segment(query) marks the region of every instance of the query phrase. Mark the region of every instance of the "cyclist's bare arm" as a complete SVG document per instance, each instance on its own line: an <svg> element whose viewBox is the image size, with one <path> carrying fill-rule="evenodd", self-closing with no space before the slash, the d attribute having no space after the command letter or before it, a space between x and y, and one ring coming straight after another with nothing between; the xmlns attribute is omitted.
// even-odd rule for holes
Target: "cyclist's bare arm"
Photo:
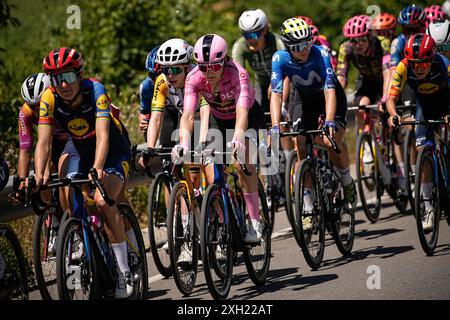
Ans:
<svg viewBox="0 0 450 320"><path fill-rule="evenodd" d="M35 169L36 183L38 186L44 183L46 183L49 177L44 175L45 173L50 154L53 136L52 133L53 130L51 126L38 126L38 140L36 145L35 154Z"/></svg>
<svg viewBox="0 0 450 320"><path fill-rule="evenodd" d="M163 118L164 112L153 111L151 116L149 125L149 129L147 132L147 146L151 148L155 148L156 141L158 140Z"/></svg>

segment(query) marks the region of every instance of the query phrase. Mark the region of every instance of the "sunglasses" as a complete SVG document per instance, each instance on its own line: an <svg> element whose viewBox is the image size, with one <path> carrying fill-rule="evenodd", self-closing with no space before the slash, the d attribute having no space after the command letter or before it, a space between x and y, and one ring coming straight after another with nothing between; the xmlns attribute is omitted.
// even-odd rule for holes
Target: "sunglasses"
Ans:
<svg viewBox="0 0 450 320"><path fill-rule="evenodd" d="M368 41L367 37L357 37L359 38L354 38L350 39L350 43L354 44L359 43L363 43Z"/></svg>
<svg viewBox="0 0 450 320"><path fill-rule="evenodd" d="M66 82L66 84L72 84L76 82L78 77L78 75L76 72L70 71L71 72L66 72L53 75L51 75L52 84L55 86L61 86L63 82Z"/></svg>
<svg viewBox="0 0 450 320"><path fill-rule="evenodd" d="M439 45L438 44L436 48L437 52L445 52L449 50L450 50L450 43L446 44L443 44Z"/></svg>
<svg viewBox="0 0 450 320"><path fill-rule="evenodd" d="M292 45L288 45L288 48L290 51L301 52L306 49L311 47L312 45L312 41L306 41L308 42L304 42Z"/></svg>
<svg viewBox="0 0 450 320"><path fill-rule="evenodd" d="M170 74L175 75L182 74L180 73L184 72L184 67L180 66L165 66L163 67L162 68L162 72L166 75Z"/></svg>
<svg viewBox="0 0 450 320"><path fill-rule="evenodd" d="M262 30L259 31L251 32L242 33L243 37L247 40L255 40L261 37L262 33Z"/></svg>
<svg viewBox="0 0 450 320"><path fill-rule="evenodd" d="M209 71L214 72L218 72L223 67L224 61L224 60L221 61L216 63L208 64L198 64L198 67L201 72L205 73Z"/></svg>
<svg viewBox="0 0 450 320"><path fill-rule="evenodd" d="M422 69L420 70L425 70L429 68L430 67L432 63L431 61L423 62L418 62L410 61L411 67L415 70Z"/></svg>

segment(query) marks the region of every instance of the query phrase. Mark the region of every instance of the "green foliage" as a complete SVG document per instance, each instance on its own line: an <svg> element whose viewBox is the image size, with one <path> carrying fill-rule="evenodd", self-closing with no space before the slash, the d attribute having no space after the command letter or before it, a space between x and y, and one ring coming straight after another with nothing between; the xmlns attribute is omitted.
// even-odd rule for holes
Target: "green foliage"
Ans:
<svg viewBox="0 0 450 320"><path fill-rule="evenodd" d="M4 63L0 67L0 149L4 150L6 157L14 168L18 152L17 121L18 109L21 105L20 87L24 79L31 74L42 70L41 60L50 50L63 46L75 47L82 53L85 63L84 76L97 78L105 84L114 103L121 108L122 118L134 143L144 142L142 136L137 127L138 94L139 83L147 76L144 67L145 58L150 49L173 37L185 38L192 46L198 38L206 33L216 33L224 36L231 49L232 44L240 35L237 21L243 10L254 8L262 8L268 14L273 31L278 32L280 24L287 18L298 15L310 16L320 28L321 33L327 36L336 51L343 39L341 33L342 26L351 15L366 13L368 5L379 5L383 11L396 13L411 1L405 0L390 1L386 0L373 1L363 0L318 0L313 2L306 0L274 1L247 0L80 0L75 3L70 0L50 0L46 1L24 0L15 0L13 6L6 0L0 0L0 49L0 59ZM81 11L81 29L67 29L66 22L70 15L67 11L68 5L77 4ZM141 190L131 197L137 199L136 203L143 200L145 192ZM415 3L419 5L426 6L436 2L427 0ZM141 210L145 213L145 205L140 205Z"/></svg>

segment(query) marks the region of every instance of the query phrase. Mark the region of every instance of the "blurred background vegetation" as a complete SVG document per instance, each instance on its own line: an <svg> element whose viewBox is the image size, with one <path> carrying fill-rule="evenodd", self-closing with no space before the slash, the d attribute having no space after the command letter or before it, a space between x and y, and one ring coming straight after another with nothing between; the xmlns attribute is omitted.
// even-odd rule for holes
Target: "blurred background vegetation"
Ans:
<svg viewBox="0 0 450 320"><path fill-rule="evenodd" d="M216 33L224 36L231 49L232 44L240 35L237 22L240 15L245 9L262 8L269 17L272 29L277 32L281 23L287 18L298 15L308 15L331 42L333 49L337 51L343 39L341 32L343 25L348 18L357 14L373 14L366 9L371 5L377 5L383 10L397 15L400 9L412 2L401 0L381 0L377 1L357 0L291 0L287 1L235 0L73 0L0 0L0 148L4 151L14 173L18 152L17 123L18 110L22 103L20 92L21 84L26 77L42 70L42 60L50 50L64 46L77 48L82 53L85 63L84 76L98 78L107 88L114 104L122 109L122 117L130 133L133 143L143 143L143 137L137 130L138 96L139 83L147 76L144 66L145 58L150 49L172 37L185 38L192 46L198 38L206 33ZM138 215L142 217L141 221L145 224L147 187L139 187L129 194ZM73 30L67 28L66 23L71 14L67 9L71 5L79 6L81 14L81 29ZM416 5L427 6L433 4L440 4L444 1L417 1ZM356 77L353 69L351 78Z"/></svg>

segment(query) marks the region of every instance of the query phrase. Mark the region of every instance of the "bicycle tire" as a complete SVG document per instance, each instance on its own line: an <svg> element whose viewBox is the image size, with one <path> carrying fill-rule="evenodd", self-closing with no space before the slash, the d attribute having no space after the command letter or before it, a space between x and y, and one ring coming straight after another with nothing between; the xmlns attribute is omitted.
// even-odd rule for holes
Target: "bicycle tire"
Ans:
<svg viewBox="0 0 450 320"><path fill-rule="evenodd" d="M159 204L155 203L156 196L158 191L161 191L165 198L164 191L160 188L163 184L170 192L172 183L171 179L166 172L159 172L156 176L151 185L149 193L148 204L149 215L148 221L149 239L152 256L158 272L166 278L170 277L172 274L172 268L170 264L170 258L168 252L161 249L161 245L167 241L167 210L165 202L161 200ZM162 209L160 209L159 205L162 205ZM163 229L165 224L165 230ZM162 236L160 240L160 235Z"/></svg>
<svg viewBox="0 0 450 320"><path fill-rule="evenodd" d="M175 184L172 190L169 204L168 223L169 254L174 278L178 290L185 296L189 296L194 289L197 277L198 257L198 238L196 230L196 218L194 212L189 212L189 220L187 224L187 233L189 236L189 243L186 242L185 229L182 224L182 205L181 200L182 198L187 209L191 207L190 198L189 199L187 184L182 181ZM177 263L181 252L181 248L186 245L190 248L192 253L191 258L191 263Z"/></svg>
<svg viewBox="0 0 450 320"><path fill-rule="evenodd" d="M323 197L317 180L316 173L310 160L308 159L301 160L296 174L295 189L295 208L294 206L296 220L295 223L295 231L297 234L304 257L308 265L314 270L318 269L322 263L325 247L325 218L324 214L325 206ZM315 198L313 212L307 216L303 211L305 179L307 173L309 173L312 184L311 192ZM311 237L314 235L318 236L317 244L318 246L317 253L313 255L310 250ZM309 215L311 218L311 227L306 231L303 225L303 218L307 218Z"/></svg>
<svg viewBox="0 0 450 320"><path fill-rule="evenodd" d="M356 144L356 172L358 191L364 213L369 221L373 223L378 221L381 210L382 183L377 163L381 159L377 159L372 146L372 139L370 134L362 132L358 136ZM362 160L366 143L369 145L372 153L373 164L371 172L369 176L367 174L364 170L365 170L364 164ZM371 192L375 189L375 203L371 207L366 198L367 192L363 189L366 188ZM372 180L368 178L372 176Z"/></svg>
<svg viewBox="0 0 450 320"><path fill-rule="evenodd" d="M27 270L25 257L20 243L12 229L7 224L0 224L0 257L3 261L2 262L4 268L0 280L0 301L7 300L28 300L29 288ZM8 252L12 249L13 252Z"/></svg>
<svg viewBox="0 0 450 320"><path fill-rule="evenodd" d="M258 178L258 192L260 203L260 213L263 224L261 242L254 246L246 246L243 253L247 271L254 284L258 286L265 283L270 268L271 250L271 234L272 234L270 226L273 223L270 218L267 206L267 203L263 186L260 180ZM260 248L263 247L262 254L255 254L256 249ZM263 261L260 267L254 267L258 265L260 255Z"/></svg>
<svg viewBox="0 0 450 320"><path fill-rule="evenodd" d="M411 156L411 152L412 148L415 148L415 133L414 129L407 129L404 140L403 145L403 149L404 169L406 181L406 191L408 195L408 200L411 207L411 211L413 214L415 209L414 193L412 185L415 185L415 175L412 169Z"/></svg>
<svg viewBox="0 0 450 320"><path fill-rule="evenodd" d="M34 218L33 231L33 258L36 281L40 293L43 300L54 300L58 298L58 291L56 283L56 252L53 254L48 252L48 242L50 229L46 227L46 221L51 214L51 219L55 219L57 218L55 214L50 213L47 209L44 213ZM45 251L47 251L47 258L45 261L41 260L43 252L45 256ZM44 239L44 243L40 242Z"/></svg>
<svg viewBox="0 0 450 320"><path fill-rule="evenodd" d="M56 267L59 300L79 300L74 298L74 292L68 292L82 289L84 291L90 290L83 300L95 300L100 298L100 277L97 269L92 247L89 246L89 252L90 260L87 259L87 253L81 220L74 218L68 218L61 227L57 241ZM72 235L77 235L79 243L83 243L83 249L78 245L78 249L82 251L79 258L73 260L79 260L78 268L71 267L69 272L66 267L67 250L72 244ZM73 274L67 275L70 271L75 271ZM76 270L80 270L78 274ZM81 269L83 266L83 272Z"/></svg>
<svg viewBox="0 0 450 320"><path fill-rule="evenodd" d="M433 255L435 248L437 244L439 231L440 211L441 210L440 205L439 188L434 187L433 194L433 200L435 203L434 223L435 225L432 232L427 232L428 236L431 234L428 241L423 228L422 219L422 211L420 189L421 191L421 184L422 178L420 173L415 176L415 213L417 229L421 246L424 251L428 256ZM425 162L427 158L431 158L432 163L430 168L434 168L433 162L434 162L432 154L434 149L430 146L427 146L419 151L416 167L416 172L423 172L425 169ZM436 177L434 177L434 181L436 181ZM435 170L431 170L432 173Z"/></svg>
<svg viewBox="0 0 450 320"><path fill-rule="evenodd" d="M213 243L220 241L214 240L214 236L220 226L218 217L212 215L211 212L216 210L210 210L216 202L223 215L224 211L224 205L222 197L221 186L214 184L208 186L202 203L201 216L201 228L200 239L202 259L206 282L210 293L213 298L219 300L226 299L229 293L231 286L233 270L233 258L234 252L231 241L231 232L229 224L222 223L221 238L224 242L220 248L222 252L225 250L225 262L222 269L218 266L217 251L217 244ZM215 234L211 235L212 231ZM215 279L215 274L218 279Z"/></svg>
<svg viewBox="0 0 450 320"><path fill-rule="evenodd" d="M117 207L123 218L127 220L133 231L138 247L133 249L129 242L127 246L128 261L130 269L133 275L139 275L139 283L134 282L135 293L127 300L145 300L148 293L148 270L147 259L144 241L141 230L137 219L132 208L127 203L119 203Z"/></svg>

